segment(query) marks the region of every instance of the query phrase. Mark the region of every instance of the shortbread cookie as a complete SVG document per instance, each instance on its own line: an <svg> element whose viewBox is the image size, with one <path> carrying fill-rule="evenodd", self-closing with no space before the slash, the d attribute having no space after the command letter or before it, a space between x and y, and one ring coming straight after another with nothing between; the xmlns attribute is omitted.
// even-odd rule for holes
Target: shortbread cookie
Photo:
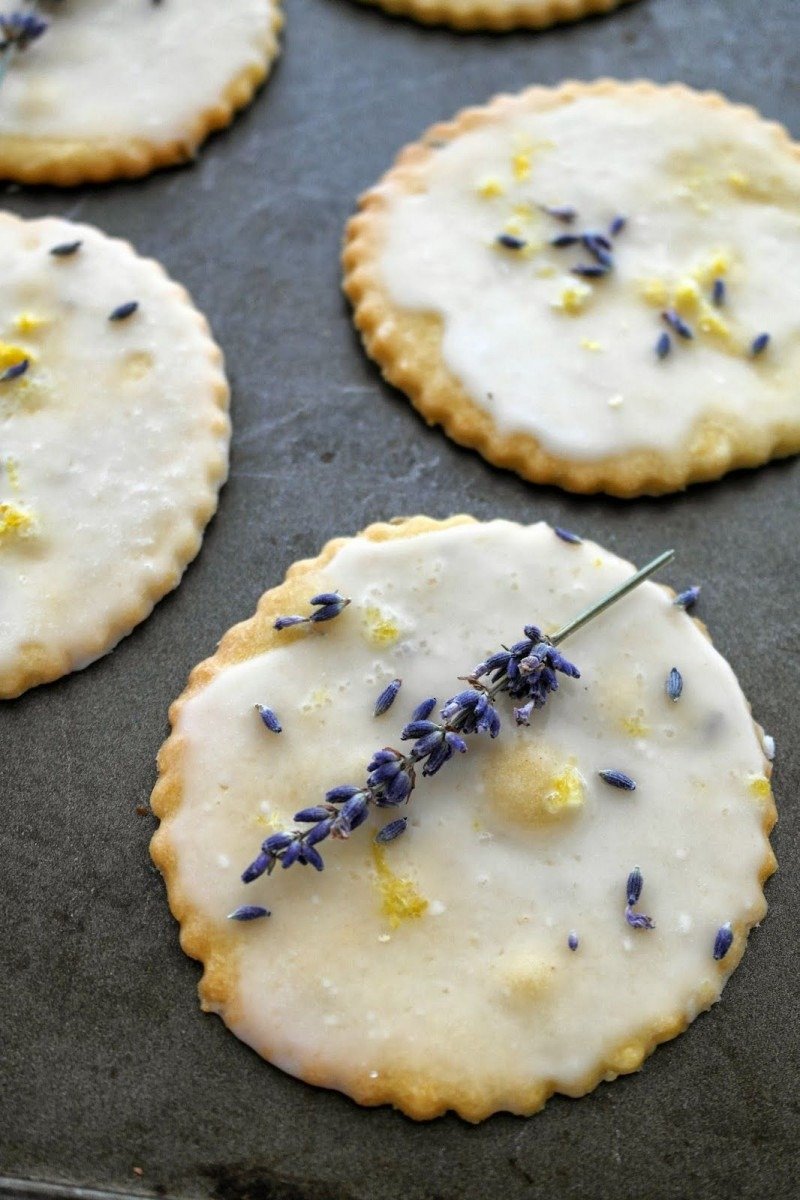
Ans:
<svg viewBox="0 0 800 1200"><path fill-rule="evenodd" d="M713 94L698 94L684 87L602 82L533 89L463 113L404 150L393 169L361 200L361 212L350 221L344 255L345 284L367 351L430 423L440 423L451 437L527 478L581 492L606 491L619 496L666 492L800 450L800 324L793 298L800 275L800 153L781 128Z"/></svg>
<svg viewBox="0 0 800 1200"><path fill-rule="evenodd" d="M485 30L500 31L518 28L541 29L563 22L575 21L587 16L607 13L633 0L364 0L364 2L377 5L393 15L407 16L425 24L446 25L463 30Z"/></svg>
<svg viewBox="0 0 800 1200"><path fill-rule="evenodd" d="M13 54L0 88L0 176L25 182L66 185L144 175L155 169L190 159L208 134L229 124L235 112L249 103L277 53L281 18L278 0L170 0L157 4L147 0L69 0L40 6L40 13L48 22L47 30L24 50ZM20 7L16 0L1 0L0 16Z"/></svg>
<svg viewBox="0 0 800 1200"><path fill-rule="evenodd" d="M418 776L409 804L375 810L347 839L318 843L326 869L320 874L299 864L243 883L239 877L265 838L292 827L296 810L320 804L328 788L363 784L369 759L379 746L409 747L399 733L420 700L437 696L439 705L466 685L458 680L504 643L511 646L531 621L552 632L632 573L630 565L590 543L569 544L546 526L417 517L327 544L319 558L294 565L283 584L261 598L255 617L227 632L213 658L199 665L171 711L173 733L159 755L160 778L151 802L162 823L151 844L187 953L204 962L201 1002L264 1057L307 1082L342 1090L364 1104L392 1103L417 1119L453 1109L473 1122L499 1110L534 1113L555 1090L576 1097L621 1073L636 1071L657 1043L675 1036L715 1001L744 950L748 931L767 911L761 885L775 867L767 836L775 817L763 744L731 669L667 589L647 582L563 644L578 670L525 726L515 726L511 701L500 703L500 736L477 735L432 778ZM391 842L374 842L382 823L408 818L407 830ZM337 619L292 625L310 611L309 599Z"/></svg>
<svg viewBox="0 0 800 1200"><path fill-rule="evenodd" d="M226 475L229 436L228 395L220 351L185 291L167 277L158 263L138 257L127 243L110 239L93 228L54 218L28 222L0 213L0 256L5 267L0 309L0 695L7 698L82 667L104 654L150 612L155 602L177 584L184 569L200 548L203 528L216 508L218 490Z"/></svg>

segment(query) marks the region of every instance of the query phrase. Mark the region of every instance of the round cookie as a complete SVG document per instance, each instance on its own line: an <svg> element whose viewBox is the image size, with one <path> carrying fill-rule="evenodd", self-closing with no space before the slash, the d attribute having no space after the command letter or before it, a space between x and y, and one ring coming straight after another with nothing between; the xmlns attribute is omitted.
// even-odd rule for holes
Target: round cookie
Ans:
<svg viewBox="0 0 800 1200"><path fill-rule="evenodd" d="M535 1113L555 1090L577 1097L605 1079L638 1069L657 1043L673 1037L716 1000L744 950L748 931L767 911L761 885L775 867L767 836L775 817L762 741L731 669L667 589L647 582L570 638L564 647L581 678L567 678L527 727L515 725L510 702L498 702L503 727L496 739L478 734L433 777L418 779L410 804L376 810L348 839L318 842L326 869L320 874L299 864L243 883L240 876L267 836L292 827L294 815L340 784L362 785L371 754L380 746L409 747L399 733L420 700L436 695L440 704L465 685L457 680L531 621L552 632L632 573L630 565L590 543L567 544L547 526L415 517L329 543L317 559L294 564L284 583L261 598L255 616L226 633L214 657L198 666L170 714L173 732L162 749L152 807L162 821L150 847L181 928L182 949L205 964L200 990L203 1009L219 1013L235 1034L282 1069L311 1083L342 1090L363 1104L391 1103L419 1120L453 1109L472 1122L499 1110ZM333 588L352 602L334 620L275 629L278 616L302 613ZM383 822L406 817L408 828L388 844L374 842ZM390 709L375 717L375 701L396 678L403 682Z"/></svg>
<svg viewBox="0 0 800 1200"><path fill-rule="evenodd" d="M394 15L410 17L424 24L445 25L465 31L474 30L504 31L514 29L542 29L558 23L574 21L589 16L608 13L634 0L363 0L377 6Z"/></svg>
<svg viewBox="0 0 800 1200"><path fill-rule="evenodd" d="M0 299L0 667L0 697L6 698L85 666L109 650L152 610L154 603L175 586L201 545L202 531L216 508L218 490L226 476L229 437L228 392L220 351L184 289L169 279L157 263L138 257L128 243L110 239L94 228L51 217L29 222L0 213L0 251L4 265L4 285Z"/></svg>
<svg viewBox="0 0 800 1200"><path fill-rule="evenodd" d="M0 87L0 176L24 182L69 185L145 175L157 168L190 160L208 134L229 124L235 112L249 103L278 51L278 32L282 23L278 0L173 0L158 4L145 0L70 0L41 6L38 12L49 22L46 31L23 50L13 52ZM0 15L7 15L20 5L3 0Z"/></svg>
<svg viewBox="0 0 800 1200"><path fill-rule="evenodd" d="M792 298L800 273L800 153L781 128L717 96L680 87L605 81L506 95L429 130L361 200L361 210L347 226L344 285L367 351L430 423L440 423L451 437L528 479L582 492L605 491L622 497L666 492L800 450L800 324Z"/></svg>

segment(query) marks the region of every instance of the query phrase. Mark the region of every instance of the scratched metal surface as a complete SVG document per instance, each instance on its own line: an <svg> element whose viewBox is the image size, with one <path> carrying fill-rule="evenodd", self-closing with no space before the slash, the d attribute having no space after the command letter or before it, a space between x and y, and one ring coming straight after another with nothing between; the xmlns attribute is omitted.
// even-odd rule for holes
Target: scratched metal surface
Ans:
<svg viewBox="0 0 800 1200"><path fill-rule="evenodd" d="M235 126L208 145L196 166L134 184L68 192L12 192L7 206L29 217L52 211L87 219L161 259L208 313L227 355L235 399L232 475L200 556L179 587L119 649L86 671L0 708L2 836L0 1175L52 1185L5 1183L5 1195L61 1196L59 1186L221 1200L415 1200L667 1198L789 1195L798 1178L798 1102L797 920L800 868L796 683L798 569L796 531L800 462L789 461L660 501L616 502L528 486L426 428L361 355L338 290L337 243L356 194L386 167L399 147L434 121L495 92L568 77L645 76L720 88L800 132L800 2L784 0L642 0L610 17L539 35L467 36L421 29L343 0L289 0L284 56L265 92ZM638 561L670 543L679 555L670 583L705 582L701 611L779 749L776 781L781 817L774 841L782 869L768 887L771 912L717 1008L651 1059L642 1072L575 1102L557 1098L528 1122L502 1114L473 1129L452 1117L420 1126L389 1110L362 1111L340 1095L315 1091L264 1064L195 1004L198 967L183 957L147 847L154 822L135 810L148 799L169 703L226 627L250 614L260 593L326 540L376 519L419 510L441 517L454 511L565 523Z"/></svg>

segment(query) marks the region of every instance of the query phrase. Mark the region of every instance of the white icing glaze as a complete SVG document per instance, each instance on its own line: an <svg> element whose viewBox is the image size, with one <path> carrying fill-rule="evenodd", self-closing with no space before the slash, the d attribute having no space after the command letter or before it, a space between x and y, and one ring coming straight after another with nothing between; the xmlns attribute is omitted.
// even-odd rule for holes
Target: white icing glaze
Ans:
<svg viewBox="0 0 800 1200"><path fill-rule="evenodd" d="M393 872L410 878L429 905L421 916L394 924L383 915L370 843L377 824L358 830L347 843L324 843L325 873L297 867L245 886L238 878L265 836L336 783L361 781L372 750L395 743L411 708L427 694L445 698L458 688L457 677L533 619L551 631L632 571L629 565L589 543L566 547L543 523L527 528L496 520L389 542L349 541L311 586L337 587L354 600L343 616L293 643L226 669L184 705L176 728L184 743L182 804L168 827L182 903L218 924L239 903L266 904L273 916L235 929L239 978L237 1001L225 1015L235 1032L292 1074L312 1070L347 1091L348 1080L419 1076L434 1087L495 1095L498 1108L533 1081L554 1079L568 1091L616 1049L677 1014L689 1017L718 997L725 978L710 954L716 931L725 920L751 925L765 911L758 873L768 852L759 803L748 784L766 765L746 703L728 664L660 588L648 583L567 643L582 679L565 681L529 729L517 729L506 706L503 731L495 743L473 738L469 750L415 791L407 833L387 847L384 861ZM585 783L583 802L563 815L539 820L524 804L526 787L534 788L537 754L556 769L572 763ZM376 650L358 611L377 600L402 616L404 631L396 642ZM655 931L633 931L624 920L626 876L638 863L645 880L640 908L656 919ZM394 707L378 721L370 715L376 694L395 675L404 681ZM631 795L598 780L599 769L625 769L639 784ZM252 708L257 702L273 705L285 728L279 736L267 733ZM663 682L673 664L683 671L684 692L678 704L667 700ZM315 688L331 701L308 710L300 699ZM566 946L571 929L581 938L576 953Z"/></svg>
<svg viewBox="0 0 800 1200"><path fill-rule="evenodd" d="M746 119L733 106L713 107L665 92L617 98L594 95L538 112L519 111L462 134L430 157L412 192L391 181L380 186L390 205L380 271L391 298L401 307L434 312L444 317L443 357L475 403L492 416L499 431L532 433L553 454L589 461L630 450L680 448L700 417L736 417L760 440L777 428L800 425L800 164L768 123ZM731 325L730 339L700 333L690 345L678 339L669 359L658 362L653 349L663 328L658 308L641 297L642 282L657 277L672 286L719 250L729 255L728 304L717 314ZM627 215L628 227L615 241L615 273L590 286L589 300L574 316L558 308L565 286L581 287L569 267L592 258L584 252L550 249L547 240L572 229L539 212L535 205L572 205L580 212L576 227L605 231L616 213ZM493 239L507 227L541 249L529 257L497 249ZM745 351L762 330L772 334L770 350L754 364ZM516 180L511 159L518 153L529 156L529 177ZM533 202L530 214L513 219L514 206ZM481 196L480 186L498 184L502 195Z"/></svg>
<svg viewBox="0 0 800 1200"><path fill-rule="evenodd" d="M5 369L9 357L24 352L32 364L22 379L0 383L0 688L4 678L33 646L48 656L66 653L72 667L82 666L110 647L101 640L142 599L151 603L177 582L183 568L199 547L200 532L226 472L229 426L218 396L225 383L205 324L184 294L152 261L138 258L124 242L109 239L93 228L52 218L27 223L5 214L0 215L0 252L4 265L4 283L0 297L0 368ZM108 316L118 305L136 299L141 308L126 321L110 322ZM48 249L80 238L84 244L74 256L57 259ZM111 644L131 628L134 618L113 637ZM17 530L7 527L16 513Z"/></svg>
<svg viewBox="0 0 800 1200"><path fill-rule="evenodd" d="M274 46L273 21L277 0L171 0L156 6L145 0L67 0L47 10L50 27L40 39L15 57L0 90L0 134L61 139L142 138L150 144L164 144L191 134L199 114L218 103L233 80L248 68L261 66ZM17 1L2 0L0 14L19 9Z"/></svg>

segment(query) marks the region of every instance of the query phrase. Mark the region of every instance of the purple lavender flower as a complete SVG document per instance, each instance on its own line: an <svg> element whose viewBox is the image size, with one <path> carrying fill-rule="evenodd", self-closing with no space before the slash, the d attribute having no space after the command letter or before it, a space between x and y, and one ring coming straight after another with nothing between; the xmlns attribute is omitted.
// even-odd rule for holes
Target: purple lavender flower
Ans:
<svg viewBox="0 0 800 1200"><path fill-rule="evenodd" d="M622 772L616 769L608 769L597 772L602 780L611 786L620 789L630 791L636 790L636 784L634 780Z"/></svg>
<svg viewBox="0 0 800 1200"><path fill-rule="evenodd" d="M570 544L582 544L583 540L580 536L568 530L558 527L554 527L554 533L563 541Z"/></svg>
<svg viewBox="0 0 800 1200"><path fill-rule="evenodd" d="M610 253L611 243L604 235L596 233L583 233L581 240L584 246L595 260L608 271L613 267L613 258Z"/></svg>
<svg viewBox="0 0 800 1200"><path fill-rule="evenodd" d="M625 918L630 927L640 929L655 929L655 924L649 916L634 911L634 907L640 898L643 886L643 879L640 869L637 865L627 878L626 887L627 902L625 912Z"/></svg>
<svg viewBox="0 0 800 1200"><path fill-rule="evenodd" d="M609 234L612 238L617 236L626 228L627 222L627 218L623 215L617 215L610 224L609 229Z"/></svg>
<svg viewBox="0 0 800 1200"><path fill-rule="evenodd" d="M502 233L496 236L496 243L504 248L514 251L520 251L528 244L524 239L508 233Z"/></svg>
<svg viewBox="0 0 800 1200"><path fill-rule="evenodd" d="M82 240L76 240L71 242L60 243L50 248L49 252L52 256L59 257L68 257L72 256L79 250L82 245Z"/></svg>
<svg viewBox="0 0 800 1200"><path fill-rule="evenodd" d="M674 309L667 309L661 313L662 318L678 336L684 339L689 340L693 339L694 334L690 327Z"/></svg>
<svg viewBox="0 0 800 1200"><path fill-rule="evenodd" d="M672 347L672 339L667 331L663 331L660 335L655 346L655 352L657 357L662 360L670 354Z"/></svg>
<svg viewBox="0 0 800 1200"><path fill-rule="evenodd" d="M579 244L581 240L580 236L576 234L560 234L550 240L550 245L555 248L561 249L570 247Z"/></svg>
<svg viewBox="0 0 800 1200"><path fill-rule="evenodd" d="M699 585L694 585L677 595L672 602L674 606L687 610L691 609L698 599L701 589Z"/></svg>
<svg viewBox="0 0 800 1200"><path fill-rule="evenodd" d="M255 905L244 905L239 907L229 914L228 919L245 922L250 921L271 915L269 910L264 907Z"/></svg>
<svg viewBox="0 0 800 1200"><path fill-rule="evenodd" d="M0 383L10 382L21 377L28 371L30 364L29 359L23 358L22 360L8 367L0 376Z"/></svg>
<svg viewBox="0 0 800 1200"><path fill-rule="evenodd" d="M407 818L399 818L388 823L380 830L376 836L375 841L381 844L387 843L393 840L404 832L407 826Z"/></svg>
<svg viewBox="0 0 800 1200"><path fill-rule="evenodd" d="M348 598L343 597L337 592L319 593L310 599L309 603L317 610L305 617L297 614L278 617L273 624L273 629L280 630L296 625L325 622L338 616L352 601Z"/></svg>
<svg viewBox="0 0 800 1200"><path fill-rule="evenodd" d="M574 952L578 949L579 943L579 938L576 931L573 930L568 933L567 943L570 950Z"/></svg>
<svg viewBox="0 0 800 1200"><path fill-rule="evenodd" d="M337 811L331 806L316 805L301 810L294 815L294 821L301 823L314 823L323 821L329 818L331 812Z"/></svg>
<svg viewBox="0 0 800 1200"><path fill-rule="evenodd" d="M604 277L609 271L609 267L599 263L593 264L588 264L580 263L571 268L571 272L579 277L594 279Z"/></svg>
<svg viewBox="0 0 800 1200"><path fill-rule="evenodd" d="M0 16L0 53L12 46L22 52L48 29L48 23L36 14L17 11L4 16Z"/></svg>
<svg viewBox="0 0 800 1200"><path fill-rule="evenodd" d="M668 675L665 686L666 693L670 700L674 702L680 698L683 688L683 679L681 674L677 668L673 667Z"/></svg>
<svg viewBox="0 0 800 1200"><path fill-rule="evenodd" d="M718 278L713 281L712 294L712 299L714 304L719 307L724 305L726 298L726 286L723 278Z"/></svg>
<svg viewBox="0 0 800 1200"><path fill-rule="evenodd" d="M274 733L282 733L282 727L276 713L270 708L264 705L256 704L255 707L263 723L267 729Z"/></svg>
<svg viewBox="0 0 800 1200"><path fill-rule="evenodd" d="M436 698L432 697L421 702L413 711L412 716L412 720L423 720L428 718L435 707L436 703Z"/></svg>
<svg viewBox="0 0 800 1200"><path fill-rule="evenodd" d="M719 928L716 935L713 948L713 957L716 961L720 961L726 956L730 949L733 942L733 933L731 923L728 922Z"/></svg>
<svg viewBox="0 0 800 1200"><path fill-rule="evenodd" d="M750 348L750 353L752 357L756 357L762 354L767 348L771 339L770 334L766 332L761 332L752 342Z"/></svg>
<svg viewBox="0 0 800 1200"><path fill-rule="evenodd" d="M574 207L565 205L553 207L543 206L543 211L555 219L567 224L571 224L577 217L577 211Z"/></svg>
<svg viewBox="0 0 800 1200"><path fill-rule="evenodd" d="M139 307L139 301L132 300L121 304L114 308L107 318L112 322L119 322L127 319L135 313Z"/></svg>
<svg viewBox="0 0 800 1200"><path fill-rule="evenodd" d="M383 715L391 707L395 700L402 684L402 680L398 678L394 678L381 693L375 703L373 714L376 717Z"/></svg>

